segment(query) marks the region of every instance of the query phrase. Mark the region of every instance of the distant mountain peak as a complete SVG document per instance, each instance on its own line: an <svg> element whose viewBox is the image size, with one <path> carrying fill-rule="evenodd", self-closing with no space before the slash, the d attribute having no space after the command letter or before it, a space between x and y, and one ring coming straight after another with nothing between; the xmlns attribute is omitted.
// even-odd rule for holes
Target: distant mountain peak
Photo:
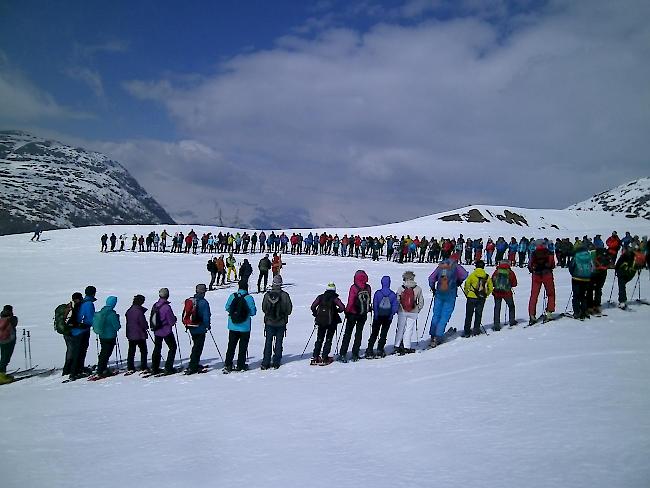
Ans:
<svg viewBox="0 0 650 488"><path fill-rule="evenodd" d="M31 231L38 223L43 229L66 228L92 225L154 223L174 223L173 219L138 183L123 166L100 153L72 147L53 140L43 139L23 131L9 130L0 132L0 181L3 187L3 197L0 201L0 235Z"/></svg>
<svg viewBox="0 0 650 488"><path fill-rule="evenodd" d="M618 213L622 213L631 218L636 217L641 217L650 220L650 177L643 177L608 190L595 195L589 199L575 204L567 208L570 210L597 210Z"/></svg>

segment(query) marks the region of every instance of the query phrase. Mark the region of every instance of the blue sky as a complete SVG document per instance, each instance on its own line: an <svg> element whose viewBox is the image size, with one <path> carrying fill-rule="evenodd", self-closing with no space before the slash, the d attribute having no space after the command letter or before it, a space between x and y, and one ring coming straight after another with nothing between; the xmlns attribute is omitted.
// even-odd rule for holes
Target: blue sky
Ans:
<svg viewBox="0 0 650 488"><path fill-rule="evenodd" d="M648 2L490 0L294 1L68 1L0 1L0 128L19 128L106 153L121 162L176 219L210 223L220 210L228 222L257 225L361 225L406 219L475 203L561 208L620 183L647 174L650 90ZM545 185L531 189L548 170L556 176Z"/></svg>

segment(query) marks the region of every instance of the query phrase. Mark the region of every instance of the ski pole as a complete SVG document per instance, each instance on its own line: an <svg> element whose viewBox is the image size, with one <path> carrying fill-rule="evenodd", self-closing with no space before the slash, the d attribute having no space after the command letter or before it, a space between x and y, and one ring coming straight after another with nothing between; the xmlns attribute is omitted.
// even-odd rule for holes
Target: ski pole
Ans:
<svg viewBox="0 0 650 488"><path fill-rule="evenodd" d="M175 333L176 335L176 339L179 356L181 367L183 361L182 354L180 346L179 334L178 333L177 326L178 325L174 324Z"/></svg>
<svg viewBox="0 0 650 488"><path fill-rule="evenodd" d="M418 321L417 317L415 322L416 334L416 338L418 335ZM418 339L417 344L419 347L419 341Z"/></svg>
<svg viewBox="0 0 650 488"><path fill-rule="evenodd" d="M336 348L337 354L338 356L339 347L339 343L341 338L344 334L344 328L346 327L347 319L347 315L344 320L342 325L341 334L337 339L337 343Z"/></svg>
<svg viewBox="0 0 650 488"><path fill-rule="evenodd" d="M489 335L487 331L483 325L480 326L480 327L484 334L485 333L488 337Z"/></svg>
<svg viewBox="0 0 650 488"><path fill-rule="evenodd" d="M219 355L222 362L224 361L218 346L214 337L210 329L209 331L210 335L213 341Z"/></svg>
<svg viewBox="0 0 650 488"><path fill-rule="evenodd" d="M118 355L119 359L118 368L121 367L122 359L121 351L120 346L119 338L117 336L116 338L116 342Z"/></svg>
<svg viewBox="0 0 650 488"><path fill-rule="evenodd" d="M637 279L634 286L632 294L630 295L632 299L633 298L636 292L637 287L640 283L640 270L637 275ZM639 299L640 297L640 286L639 288ZM29 336L29 331L28 334Z"/></svg>
<svg viewBox="0 0 650 488"><path fill-rule="evenodd" d="M26 331L24 328L22 332L22 337L21 341L23 342L24 349L25 369L28 369L27 354L26 335Z"/></svg>
<svg viewBox="0 0 650 488"><path fill-rule="evenodd" d="M307 342L305 346L301 355L301 359L303 357L316 329L316 325L314 325L314 326Z"/></svg>
<svg viewBox="0 0 650 488"><path fill-rule="evenodd" d="M151 341L155 343L155 339L154 338L151 334L151 331L149 330L147 330L148 335Z"/></svg>
<svg viewBox="0 0 650 488"><path fill-rule="evenodd" d="M571 291L569 299L565 308L565 310L564 314L566 315L568 311L569 304L571 303L572 295L573 295L573 291Z"/></svg>
<svg viewBox="0 0 650 488"><path fill-rule="evenodd" d="M99 340L97 334L96 337L96 349L98 360L99 358L99 353L100 355L99 346Z"/></svg>
<svg viewBox="0 0 650 488"><path fill-rule="evenodd" d="M612 304L612 300L613 292L614 285L616 281L616 275L615 273L612 282L612 286L610 292L609 301L608 299L608 304Z"/></svg>
<svg viewBox="0 0 650 488"><path fill-rule="evenodd" d="M27 343L29 359L29 367L32 368L32 364L31 345L31 337L29 329L27 332Z"/></svg>
<svg viewBox="0 0 650 488"><path fill-rule="evenodd" d="M336 344L336 348L335 353L338 357L338 342L339 338L338 331L338 324L335 328Z"/></svg>
<svg viewBox="0 0 650 488"><path fill-rule="evenodd" d="M429 317L432 310L432 308L434 300L434 296L432 296L429 309L427 315L425 322L425 324L428 324L429 322ZM420 338L422 340L426 330L426 326L424 327L423 328L423 332L421 337Z"/></svg>

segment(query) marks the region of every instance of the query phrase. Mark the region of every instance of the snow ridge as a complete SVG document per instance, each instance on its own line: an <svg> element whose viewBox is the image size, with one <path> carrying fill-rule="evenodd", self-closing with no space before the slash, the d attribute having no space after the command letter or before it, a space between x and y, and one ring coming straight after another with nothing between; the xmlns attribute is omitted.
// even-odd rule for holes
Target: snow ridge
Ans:
<svg viewBox="0 0 650 488"><path fill-rule="evenodd" d="M22 131L0 131L0 178L3 188L3 197L0 203L0 235L31 231L38 222L44 229L67 228L92 225L154 223L174 223L173 219L138 183L123 166L102 154L68 146L58 142L39 138Z"/></svg>
<svg viewBox="0 0 650 488"><path fill-rule="evenodd" d="M608 212L625 213L628 218L640 217L650 220L650 177L644 177L621 185L612 189L605 191L595 195L589 199L575 204L569 207L568 210L599 210Z"/></svg>

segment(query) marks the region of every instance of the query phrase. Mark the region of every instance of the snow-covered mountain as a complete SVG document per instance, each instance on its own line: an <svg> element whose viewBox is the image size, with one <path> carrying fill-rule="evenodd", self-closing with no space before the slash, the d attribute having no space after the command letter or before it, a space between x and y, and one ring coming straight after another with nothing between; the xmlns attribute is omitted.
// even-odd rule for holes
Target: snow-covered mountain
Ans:
<svg viewBox="0 0 650 488"><path fill-rule="evenodd" d="M575 204L569 207L568 210L597 210L616 213L623 213L629 218L640 217L646 219L650 219L650 177L644 177L621 185L614 188L595 195L589 199Z"/></svg>
<svg viewBox="0 0 650 488"><path fill-rule="evenodd" d="M0 181L2 185L2 198L0 202L0 235L31 231L38 222L43 229L64 228L108 224L173 223L173 219L138 183L123 166L102 154L72 147L55 141L42 139L21 131L0 131Z"/></svg>

